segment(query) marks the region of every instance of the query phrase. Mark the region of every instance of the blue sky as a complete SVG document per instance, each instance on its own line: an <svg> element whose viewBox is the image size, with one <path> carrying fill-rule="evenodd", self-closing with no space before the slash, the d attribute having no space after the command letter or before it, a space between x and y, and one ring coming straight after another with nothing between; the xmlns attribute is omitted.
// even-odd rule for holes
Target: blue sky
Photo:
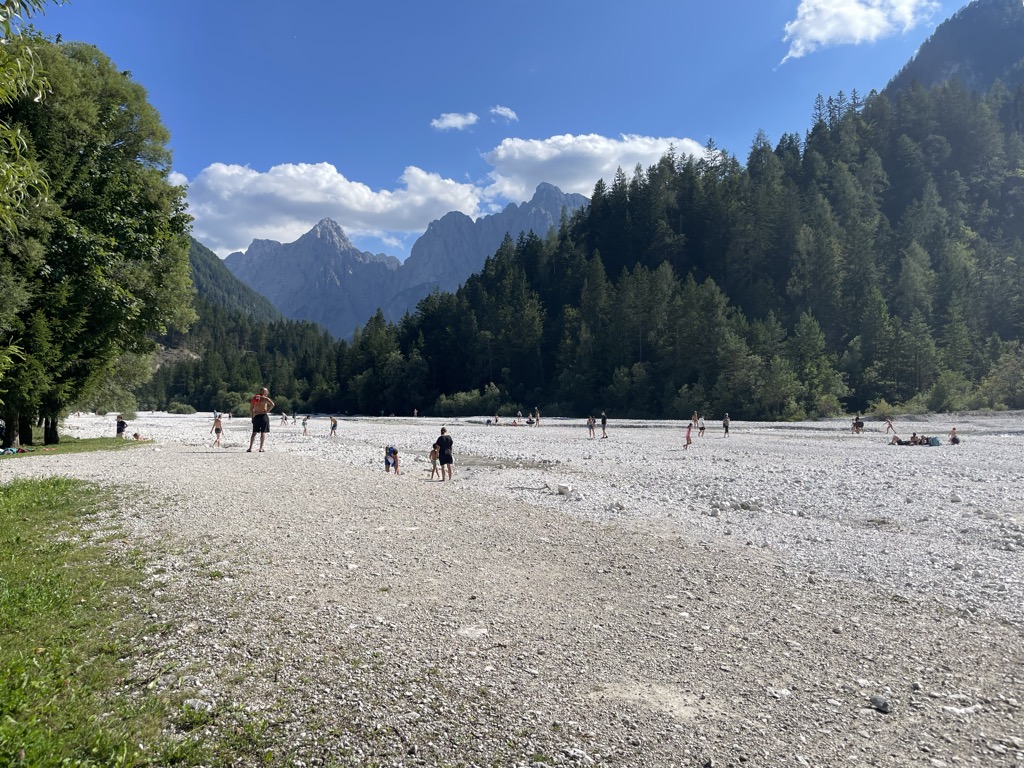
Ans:
<svg viewBox="0 0 1024 768"><path fill-rule="evenodd" d="M195 237L223 256L261 237L291 242L326 215L340 223L358 247L403 258L431 221L454 209L477 217L528 199L542 180L589 196L597 179L655 163L672 144L678 152L697 151L710 138L743 161L758 129L774 143L783 132L805 133L816 94L881 89L940 22L964 4L959 0L525 0L516 3L310 0L297 4L254 0L73 0L34 20L40 31L94 44L143 85L172 134L175 181L188 184Z"/></svg>

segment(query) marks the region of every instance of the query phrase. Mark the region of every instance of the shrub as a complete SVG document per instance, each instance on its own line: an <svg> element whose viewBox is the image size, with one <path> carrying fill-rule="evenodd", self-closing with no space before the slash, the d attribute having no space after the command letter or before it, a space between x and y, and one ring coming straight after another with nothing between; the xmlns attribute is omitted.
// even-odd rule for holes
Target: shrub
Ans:
<svg viewBox="0 0 1024 768"><path fill-rule="evenodd" d="M947 413L964 410L967 405L973 389L972 383L959 371L946 370L941 373L928 395L928 408L935 412Z"/></svg>
<svg viewBox="0 0 1024 768"><path fill-rule="evenodd" d="M882 420L895 418L896 414L896 409L883 398L877 400L869 403L867 413Z"/></svg>
<svg viewBox="0 0 1024 768"><path fill-rule="evenodd" d="M196 409L189 404L177 402L172 402L168 407L168 413L173 414L183 414L188 415L196 413Z"/></svg>
<svg viewBox="0 0 1024 768"><path fill-rule="evenodd" d="M465 392L458 392L451 395L441 395L435 403L433 410L436 415L452 417L460 416L491 415L497 411L501 397L500 389L491 382L482 390L473 390Z"/></svg>

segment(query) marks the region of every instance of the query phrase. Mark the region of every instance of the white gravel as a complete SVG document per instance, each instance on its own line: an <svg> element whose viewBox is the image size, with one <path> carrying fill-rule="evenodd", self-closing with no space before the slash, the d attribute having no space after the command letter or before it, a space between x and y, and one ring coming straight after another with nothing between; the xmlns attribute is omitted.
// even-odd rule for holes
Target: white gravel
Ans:
<svg viewBox="0 0 1024 768"><path fill-rule="evenodd" d="M684 452L680 423L611 420L608 439L589 440L584 422L546 419L541 428L486 427L483 419L341 419L338 440L329 440L326 416L310 420L309 435L274 418L266 452L247 454L248 419L226 421L225 449L212 449L211 416L140 415L128 428L156 441L132 451L0 460L0 478L59 473L117 485L128 499L116 518L153 556L151 610L164 629L149 638L161 687L217 714L210 729L234 727L247 718L265 721L280 764L313 765L1024 765L1024 435L1020 413L897 420L902 437L913 431L944 437L955 424L964 442L960 446L892 447L876 422L862 435L849 434L848 421L784 424L734 422L727 440L716 422ZM427 451L444 424L457 448L454 483L431 482ZM65 433L82 436L113 435L112 416L69 417ZM383 446L398 445L403 475L384 475Z"/></svg>

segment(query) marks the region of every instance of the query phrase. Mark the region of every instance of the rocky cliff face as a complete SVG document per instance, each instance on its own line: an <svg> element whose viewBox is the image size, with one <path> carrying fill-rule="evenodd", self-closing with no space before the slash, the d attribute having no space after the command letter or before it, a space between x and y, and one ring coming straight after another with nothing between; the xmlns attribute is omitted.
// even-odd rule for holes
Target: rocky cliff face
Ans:
<svg viewBox="0 0 1024 768"><path fill-rule="evenodd" d="M225 264L236 277L269 299L288 318L318 322L339 338L349 337L356 326L361 326L381 307L387 319L395 321L436 288L445 291L454 291L472 274L481 270L487 257L493 255L507 232L514 238L522 232L532 231L542 237L559 224L562 213L569 215L589 202L583 195L565 194L550 184L540 184L530 202L508 205L502 212L475 220L454 211L431 223L413 247L409 258L402 265L394 257L357 251L338 224L327 218L294 243L284 244L268 240L254 240L245 253L237 252L227 257Z"/></svg>
<svg viewBox="0 0 1024 768"><path fill-rule="evenodd" d="M389 302L383 306L387 318L398 319L436 288L445 291L454 291L471 275L481 270L486 259L495 253L507 232L515 239L522 232L532 232L542 237L559 224L563 210L567 216L588 204L588 199L579 194L565 194L552 185L543 183L538 186L532 199L520 205L510 204L502 212L473 220L459 212L452 212L431 223L424 234L416 241L408 258L396 272L394 292Z"/></svg>
<svg viewBox="0 0 1024 768"><path fill-rule="evenodd" d="M254 240L245 253L237 252L225 258L225 264L232 273L252 288L265 296L288 318L319 323L337 337L348 337L357 326L363 325L380 305L379 296L388 295L399 261L391 256L360 251L354 247L338 224L325 218L297 241L287 244L269 240Z"/></svg>

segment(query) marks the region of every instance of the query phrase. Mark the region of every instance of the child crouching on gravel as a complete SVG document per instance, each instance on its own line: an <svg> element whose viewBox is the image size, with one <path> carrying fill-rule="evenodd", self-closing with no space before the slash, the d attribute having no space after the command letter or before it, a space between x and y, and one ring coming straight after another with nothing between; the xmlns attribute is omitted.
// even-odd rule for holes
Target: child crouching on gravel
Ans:
<svg viewBox="0 0 1024 768"><path fill-rule="evenodd" d="M387 473L391 473L391 469L393 466L395 475L399 475L399 460L397 448L393 446L387 446L385 450L385 468Z"/></svg>

